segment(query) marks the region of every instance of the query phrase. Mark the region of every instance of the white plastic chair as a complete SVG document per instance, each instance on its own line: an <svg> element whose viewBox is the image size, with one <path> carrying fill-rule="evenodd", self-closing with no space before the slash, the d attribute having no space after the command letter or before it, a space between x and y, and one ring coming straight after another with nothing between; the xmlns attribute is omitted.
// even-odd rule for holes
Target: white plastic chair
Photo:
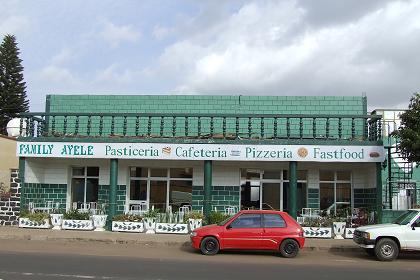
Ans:
<svg viewBox="0 0 420 280"><path fill-rule="evenodd" d="M227 206L225 209L225 214L229 215L233 215L237 213L236 207L234 206Z"/></svg>

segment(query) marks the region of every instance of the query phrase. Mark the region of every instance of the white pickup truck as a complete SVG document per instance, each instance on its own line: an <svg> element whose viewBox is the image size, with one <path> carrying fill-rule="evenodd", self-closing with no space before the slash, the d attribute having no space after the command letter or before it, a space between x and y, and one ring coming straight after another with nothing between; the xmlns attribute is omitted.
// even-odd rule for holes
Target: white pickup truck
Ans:
<svg viewBox="0 0 420 280"><path fill-rule="evenodd" d="M400 251L406 250L411 251L416 250L420 251L420 209L412 209L405 212L392 223L366 226L357 228L354 233L353 240L355 242L361 247L365 249L368 254L376 256L380 261L391 261L397 258Z"/></svg>

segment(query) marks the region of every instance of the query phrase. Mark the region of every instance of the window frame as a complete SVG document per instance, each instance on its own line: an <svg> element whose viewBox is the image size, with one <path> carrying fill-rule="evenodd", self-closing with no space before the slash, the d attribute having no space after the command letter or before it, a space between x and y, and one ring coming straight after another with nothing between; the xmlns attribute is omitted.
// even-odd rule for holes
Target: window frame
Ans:
<svg viewBox="0 0 420 280"><path fill-rule="evenodd" d="M339 169L335 170L319 169L318 176L319 174L319 178L321 178L321 172L326 171L332 172L334 173L334 177L332 181L330 180L319 180L318 187L319 185L319 209L322 210L320 205L321 201L321 184L325 183L326 184L333 184L334 186L334 213L336 213L337 209L337 202L345 202L343 201L337 201L337 185L340 184L350 184L350 203L349 205L352 210L353 208L354 204L354 200L353 179L353 171L351 170L347 170ZM337 172L349 172L350 174L350 179L348 180L338 180Z"/></svg>
<svg viewBox="0 0 420 280"><path fill-rule="evenodd" d="M280 228L287 228L287 223L285 219L279 214L271 213L263 213L262 216L263 214L262 220L262 224L263 228L268 228L272 229L275 228L273 229ZM279 227L267 227L266 224L266 216L269 216L267 215L277 216L283 221L284 225L285 226Z"/></svg>
<svg viewBox="0 0 420 280"><path fill-rule="evenodd" d="M227 227L230 229L254 229L263 228L262 215L263 214L257 213L242 213L242 214L238 216L232 221L231 221ZM260 226L258 227L232 227L232 224L236 222L238 219L242 219L240 218L248 215L258 215L260 218Z"/></svg>
<svg viewBox="0 0 420 280"><path fill-rule="evenodd" d="M83 188L83 194L84 198L82 203L87 203L86 201L87 183L88 179L97 179L98 181L98 201L99 199L99 189L100 183L99 185L100 171L100 167L98 166L90 166L87 165L83 166L71 166L70 187L70 200L69 198L70 204L70 208L73 201L73 179L83 179L84 183ZM98 168L98 175L96 176L88 176L87 173L87 168L93 168L91 167ZM75 168L83 168L84 172L84 175L73 175L73 172Z"/></svg>
<svg viewBox="0 0 420 280"><path fill-rule="evenodd" d="M183 167L158 167L136 166L128 166L128 185L131 186L131 181L146 181L146 190L147 192L146 197L146 201L149 208L150 206L150 200L151 182L153 181L166 182L166 198L165 209L168 209L168 206L170 206L170 197L171 181L187 181L191 182L191 192L193 187L193 180L194 168L193 166ZM192 174L191 178L171 177L171 169L179 169L181 168L187 168L191 169ZM147 170L147 177L143 177L131 176L131 168L143 168ZM126 194L126 211L128 211L131 204L138 203L139 201L130 199L131 191L131 187ZM152 169L166 169L166 176L159 176L151 177Z"/></svg>

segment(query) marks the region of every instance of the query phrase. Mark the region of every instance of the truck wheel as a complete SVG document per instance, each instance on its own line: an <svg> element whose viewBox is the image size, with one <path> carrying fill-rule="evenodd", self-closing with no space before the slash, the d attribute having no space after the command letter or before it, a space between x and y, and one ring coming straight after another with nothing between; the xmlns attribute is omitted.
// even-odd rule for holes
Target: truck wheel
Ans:
<svg viewBox="0 0 420 280"><path fill-rule="evenodd" d="M379 240L376 244L374 249L375 255L379 261L391 261L397 258L399 253L399 248L397 244L394 240L388 238L384 238Z"/></svg>

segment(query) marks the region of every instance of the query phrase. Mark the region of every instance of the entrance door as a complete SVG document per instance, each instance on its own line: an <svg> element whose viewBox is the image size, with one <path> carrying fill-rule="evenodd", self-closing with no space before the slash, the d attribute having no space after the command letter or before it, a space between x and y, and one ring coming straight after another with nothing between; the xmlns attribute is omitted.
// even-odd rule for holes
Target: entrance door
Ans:
<svg viewBox="0 0 420 280"><path fill-rule="evenodd" d="M281 210L283 209L282 186L280 177L281 175L281 170L242 170L241 175L241 209L266 209Z"/></svg>
<svg viewBox="0 0 420 280"><path fill-rule="evenodd" d="M281 183L267 183L263 182L262 187L262 203L261 208L264 210L281 210L282 208L281 190L282 188Z"/></svg>

